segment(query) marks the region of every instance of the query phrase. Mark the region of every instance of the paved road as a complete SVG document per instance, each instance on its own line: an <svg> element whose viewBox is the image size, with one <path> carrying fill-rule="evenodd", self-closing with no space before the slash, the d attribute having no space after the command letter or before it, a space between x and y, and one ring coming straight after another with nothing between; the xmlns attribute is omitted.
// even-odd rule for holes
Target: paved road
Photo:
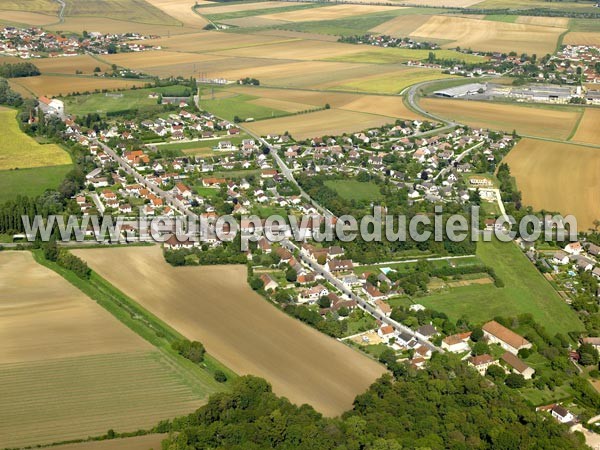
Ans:
<svg viewBox="0 0 600 450"><path fill-rule="evenodd" d="M377 319L386 324L394 327L398 331L405 332L411 335L421 344L427 347L433 351L444 352L444 350L431 343L426 337L383 314L379 309L374 307L360 296L354 293L350 288L337 278L327 271L319 264L313 261L300 251L299 253L300 257L304 263L313 269L316 273L321 275L330 283L353 300L355 300L360 307ZM289 250L294 251L300 250L297 246L288 240L284 240L281 244Z"/></svg>

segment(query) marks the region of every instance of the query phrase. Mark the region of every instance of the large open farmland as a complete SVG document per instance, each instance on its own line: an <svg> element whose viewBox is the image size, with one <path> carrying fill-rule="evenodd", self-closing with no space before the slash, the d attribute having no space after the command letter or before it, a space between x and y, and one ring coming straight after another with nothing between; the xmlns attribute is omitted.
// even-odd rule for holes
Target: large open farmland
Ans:
<svg viewBox="0 0 600 450"><path fill-rule="evenodd" d="M89 55L79 55L66 58L44 58L36 60L35 64L43 74L59 74L74 75L76 71L80 71L84 74L89 75L93 74L95 68L99 68L103 72L110 69L109 65Z"/></svg>
<svg viewBox="0 0 600 450"><path fill-rule="evenodd" d="M191 412L202 404L210 390L190 380L167 355L160 352L127 328L94 302L54 272L36 263L29 252L0 252L0 359L0 448L57 442L105 433L109 427L127 432L154 425L160 420Z"/></svg>
<svg viewBox="0 0 600 450"><path fill-rule="evenodd" d="M73 252L88 261L92 268L148 310L187 337L204 343L208 352L239 374L254 374L265 378L273 385L274 391L296 403L308 403L325 414L336 415L349 408L355 396L363 391L384 371L383 367L351 349L286 315L252 291L246 283L246 266L214 266L173 268L165 262L159 247L133 247L127 248L77 250Z"/></svg>
<svg viewBox="0 0 600 450"><path fill-rule="evenodd" d="M578 122L581 111L575 108L541 107L480 101L472 101L449 99L424 98L420 100L420 104L426 111L475 127L480 127L509 132L516 130L519 134L560 139L567 139Z"/></svg>
<svg viewBox="0 0 600 450"><path fill-rule="evenodd" d="M563 40L563 44L580 45L585 45L600 46L600 32L570 32L566 34Z"/></svg>
<svg viewBox="0 0 600 450"><path fill-rule="evenodd" d="M566 335L570 331L581 331L584 327L576 315L552 287L529 261L514 243L502 243L497 240L487 243L478 242L477 255L483 263L494 268L497 275L503 280L505 287L499 289L492 284L472 284L468 286L451 288L418 299L418 303L445 313L454 320L466 315L472 323L482 323L496 316L513 316L525 313L529 313L553 335L558 332Z"/></svg>
<svg viewBox="0 0 600 450"><path fill-rule="evenodd" d="M579 229L584 231L593 226L593 222L600 218L600 181L597 176L600 166L600 149L569 144L530 139L522 139L504 160L509 164L513 176L515 177L518 189L522 192L524 204L533 206L537 210L557 211L564 215L573 214L577 219ZM574 173L581 183L574 183Z"/></svg>
<svg viewBox="0 0 600 450"><path fill-rule="evenodd" d="M0 170L60 165L66 165L71 163L71 159L68 153L56 144L40 144L32 138L21 131L18 125L16 117L17 113L15 110L5 109L0 109Z"/></svg>
<svg viewBox="0 0 600 450"><path fill-rule="evenodd" d="M66 2L65 16L70 17L95 17L108 18L136 23L143 23L155 25L162 25L181 26L180 22L166 14L160 9L148 2L143 0L95 0L91 2L87 0L70 0Z"/></svg>
<svg viewBox="0 0 600 450"><path fill-rule="evenodd" d="M234 14L241 12L259 11L255 13L260 14L260 10L276 8L287 8L291 5L287 2L281 1L263 1L259 2L239 3L229 5L227 4L216 3L199 8L198 12L203 15L225 14L230 13Z"/></svg>
<svg viewBox="0 0 600 450"><path fill-rule="evenodd" d="M347 80L342 83L332 87L334 89L356 91L370 93L376 93L397 94L407 87L417 83L439 79L452 78L454 76L443 74L440 70L430 69L406 68L397 72L393 72L382 75L369 76L351 80Z"/></svg>
<svg viewBox="0 0 600 450"><path fill-rule="evenodd" d="M410 35L411 33L429 20L430 16L424 14L422 15L402 15L398 16L375 27L370 30L371 32L381 34L399 37L403 38Z"/></svg>
<svg viewBox="0 0 600 450"><path fill-rule="evenodd" d="M163 12L167 15L182 23L183 25L191 27L204 28L208 23L208 21L198 14L193 11L193 6L198 3L193 0L147 0L145 1Z"/></svg>
<svg viewBox="0 0 600 450"><path fill-rule="evenodd" d="M324 7L282 12L258 16L257 17L288 22L296 22L313 21L337 19L377 12L390 11L394 9L398 9L398 7L381 6L371 5L354 5L350 4L346 5L340 5L328 6Z"/></svg>
<svg viewBox="0 0 600 450"><path fill-rule="evenodd" d="M454 48L458 46L475 50L525 53L542 55L554 52L558 38L566 30L555 26L545 26L474 19L463 17L441 16L434 16L410 34L416 38L431 39L438 39L450 41L442 46L448 48Z"/></svg>
<svg viewBox="0 0 600 450"><path fill-rule="evenodd" d="M47 14L57 16L59 8L58 4L51 0L3 0L0 6L0 10L27 11L33 11Z"/></svg>
<svg viewBox="0 0 600 450"><path fill-rule="evenodd" d="M143 80L137 80L112 78L57 75L41 75L41 76L13 79L10 81L19 86L37 97L46 95L50 97L66 95L74 93L92 92L96 90L109 89L107 90L128 89L137 86L143 86L148 82Z"/></svg>
<svg viewBox="0 0 600 450"><path fill-rule="evenodd" d="M10 11L0 10L0 23L11 24L19 24L33 26L39 26L57 22L57 15L40 14L40 13L21 11ZM0 7L4 6L0 3Z"/></svg>
<svg viewBox="0 0 600 450"><path fill-rule="evenodd" d="M573 141L600 145L600 109L596 108L585 108L583 115L575 133L571 139Z"/></svg>
<svg viewBox="0 0 600 450"><path fill-rule="evenodd" d="M330 135L337 135L349 132L354 132L395 122L395 119L387 116L375 114L370 114L352 111L337 109L329 109L298 116L292 116L260 121L247 124L246 127L257 134L264 136L271 133L276 133L280 134L287 131L296 139L304 139L317 136Z"/></svg>

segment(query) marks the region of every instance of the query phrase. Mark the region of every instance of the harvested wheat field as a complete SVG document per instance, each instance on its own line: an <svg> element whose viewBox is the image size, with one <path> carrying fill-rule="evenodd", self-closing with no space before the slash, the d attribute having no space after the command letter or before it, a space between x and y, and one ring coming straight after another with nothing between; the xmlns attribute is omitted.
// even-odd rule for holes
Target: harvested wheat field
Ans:
<svg viewBox="0 0 600 450"><path fill-rule="evenodd" d="M416 119L423 120L423 117L409 109L404 103L402 97L398 96L388 96L360 95L348 103L338 107L339 109L374 114L381 114L395 118L410 119Z"/></svg>
<svg viewBox="0 0 600 450"><path fill-rule="evenodd" d="M212 6L202 7L198 9L198 12L203 15L233 13L239 11L250 11L283 7L289 7L290 3L283 1L263 1L265 2L245 3L240 3L232 5L227 5L221 6L221 3L214 3L220 6Z"/></svg>
<svg viewBox="0 0 600 450"><path fill-rule="evenodd" d="M354 397L365 390L374 380L384 372L384 368L370 359L288 316L252 291L246 281L247 275L245 266L172 267L165 262L160 247L154 247L74 250L75 254L88 261L92 268L148 310L187 337L201 341L212 355L239 374L253 374L266 378L273 386L274 391L296 403L309 403L324 414L337 415L350 408Z"/></svg>
<svg viewBox="0 0 600 450"><path fill-rule="evenodd" d="M112 64L116 64L120 66L142 70L142 69L155 68L166 66L171 66L194 63L198 64L198 68L201 68L200 64L210 61L225 59L225 57L204 54L164 51L147 51L149 52L129 53L120 53L109 55L103 55L103 59Z"/></svg>
<svg viewBox="0 0 600 450"><path fill-rule="evenodd" d="M452 41L443 45L444 48L454 48L458 46L475 50L526 53L530 54L535 53L539 55L554 52L558 38L565 30L560 28L543 26L473 19L462 17L440 16L432 16L429 20L413 32L411 36L426 39L439 39Z"/></svg>
<svg viewBox="0 0 600 450"><path fill-rule="evenodd" d="M272 42L267 45L259 45L240 47L229 50L217 50L210 52L216 54L240 57L256 57L268 59L279 59L311 61L326 59L359 53L379 52L383 49L366 46L360 46L335 42L330 42L306 40L295 40L291 39L286 41L278 43ZM310 72L310 66L306 66L305 71ZM249 35L252 36L266 38L266 36L256 35Z"/></svg>
<svg viewBox="0 0 600 450"><path fill-rule="evenodd" d="M573 141L600 145L600 108L586 108L575 134L571 139Z"/></svg>
<svg viewBox="0 0 600 450"><path fill-rule="evenodd" d="M192 9L196 2L193 0L145 0L150 4L159 9L169 16L181 22L184 26L200 28L204 28L208 23L208 21L196 13Z"/></svg>
<svg viewBox="0 0 600 450"><path fill-rule="evenodd" d="M374 33L388 35L398 37L405 37L413 33L418 28L429 20L431 16L427 15L400 15L369 30Z"/></svg>
<svg viewBox="0 0 600 450"><path fill-rule="evenodd" d="M397 7L370 5L356 5L351 4L347 5L342 4L340 5L328 6L317 8L312 8L261 15L257 17L266 19L289 22L317 21L339 19L347 17L358 16L371 13L389 11L403 8Z"/></svg>
<svg viewBox="0 0 600 450"><path fill-rule="evenodd" d="M578 228L582 232L592 227L594 220L600 219L600 179L596 176L600 169L600 151L595 148L530 139L522 139L505 158L517 183L517 188L522 191L524 205L532 205L535 210L545 209L551 211L557 211L564 215L571 214L577 218ZM574 183L574 173L580 182Z"/></svg>
<svg viewBox="0 0 600 450"><path fill-rule="evenodd" d="M0 380L0 448L51 443L103 434L109 427L127 432L154 425L160 420L191 412L205 401L207 394L219 388L212 380L207 380L208 389L190 380L170 360L56 273L36 263L30 252L0 252Z"/></svg>
<svg viewBox="0 0 600 450"><path fill-rule="evenodd" d="M600 32L570 32L566 34L563 40L563 44L580 45L587 45L600 46Z"/></svg>
<svg viewBox="0 0 600 450"><path fill-rule="evenodd" d="M402 1L402 0L398 3L404 3L408 4L412 6L428 6L437 7L466 8L481 2L483 0L410 0Z"/></svg>
<svg viewBox="0 0 600 450"><path fill-rule="evenodd" d="M157 434L151 434L147 435L139 436L129 438L105 440L103 441L94 441L71 444L60 445L51 447L54 450L147 450L151 449L156 450L161 450L161 442L168 437L167 435Z"/></svg>
<svg viewBox="0 0 600 450"><path fill-rule="evenodd" d="M198 33L198 28L176 25L163 25L147 23L143 23L99 17L65 17L63 22L43 27L51 31L69 31L81 34L84 31L94 31L104 33L127 33L133 31L147 35L170 35L172 36L181 34Z"/></svg>
<svg viewBox="0 0 600 450"><path fill-rule="evenodd" d="M57 58L44 58L35 60L35 64L43 74L57 74L74 75L77 70L82 71L84 74L89 75L93 74L96 67L99 67L103 72L110 69L109 65L103 62L101 62L89 55L77 55L77 56Z"/></svg>
<svg viewBox="0 0 600 450"><path fill-rule="evenodd" d="M568 28L570 18L564 17L556 17L534 16L521 16L516 19L516 23L525 24L546 26L549 27L556 27L565 29Z"/></svg>
<svg viewBox="0 0 600 450"><path fill-rule="evenodd" d="M147 82L143 80L136 81L134 80L116 79L112 78L94 77L60 76L50 75L41 75L41 76L13 79L12 81L16 84L38 96L60 96L69 94L75 92L82 92L106 89L112 90L121 89L129 89L135 86L144 86Z"/></svg>
<svg viewBox="0 0 600 450"><path fill-rule="evenodd" d="M519 134L560 139L567 139L576 125L581 112L573 109L560 109L523 106L481 101L424 98L420 100L420 105L427 111L471 126L509 132L516 130Z"/></svg>
<svg viewBox="0 0 600 450"><path fill-rule="evenodd" d="M396 119L387 116L350 111L338 109L330 109L299 116L293 116L259 121L247 124L245 127L258 134L264 136L271 133L283 133L287 131L296 139L303 139L328 135L337 135L349 132L355 132L373 127L378 127L385 124L393 123Z"/></svg>
<svg viewBox="0 0 600 450"><path fill-rule="evenodd" d="M257 46L294 41L298 39L290 39L274 36L267 36L252 34L246 34L210 31L206 31L197 33L167 37L163 37L159 39L140 41L149 45L161 46L163 49L186 52L213 53L217 51Z"/></svg>
<svg viewBox="0 0 600 450"><path fill-rule="evenodd" d="M233 86L227 89L233 92L255 96L262 98L280 100L297 103L303 103L315 106L323 106L328 102L332 108L340 107L360 97L355 94L332 92L325 92L306 90L280 89L245 86Z"/></svg>
<svg viewBox="0 0 600 450"><path fill-rule="evenodd" d="M24 24L34 26L39 26L57 22L57 15L38 14L40 13L21 11L8 11L2 10L0 13L0 21L5 22L11 23Z"/></svg>

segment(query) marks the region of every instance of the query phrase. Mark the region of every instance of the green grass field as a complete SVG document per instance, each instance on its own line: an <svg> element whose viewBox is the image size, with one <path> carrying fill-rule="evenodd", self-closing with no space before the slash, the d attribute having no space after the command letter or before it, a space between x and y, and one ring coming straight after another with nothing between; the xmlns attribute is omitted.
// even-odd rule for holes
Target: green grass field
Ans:
<svg viewBox="0 0 600 450"><path fill-rule="evenodd" d="M476 55L466 54L452 50L441 49L435 50L405 49L406 48L378 48L367 51L361 52L329 58L326 61L360 63L383 64L390 64L404 62L411 60L426 60L430 53L434 53L437 58L446 59L450 59L472 63L482 62L486 59Z"/></svg>
<svg viewBox="0 0 600 450"><path fill-rule="evenodd" d="M336 191L343 199L348 200L367 201L381 199L381 194L378 187L375 183L367 182L360 182L356 180L329 180L325 182L326 186Z"/></svg>
<svg viewBox="0 0 600 450"><path fill-rule="evenodd" d="M169 86L165 87L161 87L130 90L105 94L101 93L75 96L69 96L62 99L65 103L65 108L68 113L76 115L82 115L93 113L105 114L109 112L119 111L133 109L159 109L158 100L153 98L149 98L148 95L153 92L160 93L166 96L179 96L184 92L186 88L182 86Z"/></svg>
<svg viewBox="0 0 600 450"><path fill-rule="evenodd" d="M40 195L48 189L54 189L58 188L67 173L72 169L72 165L62 165L58 166L53 166L14 170L6 170L0 171L0 203L14 198L19 195L33 197Z"/></svg>
<svg viewBox="0 0 600 450"><path fill-rule="evenodd" d="M485 15L485 20L495 21L509 23L515 23L517 19L520 16L516 15Z"/></svg>
<svg viewBox="0 0 600 450"><path fill-rule="evenodd" d="M431 69L409 69L401 73L397 76L392 76L388 74L349 82L334 86L331 90L356 91L361 92L376 93L395 94L399 93L405 88L417 83L439 79L451 79L456 78L452 75L443 74L439 71Z"/></svg>
<svg viewBox="0 0 600 450"><path fill-rule="evenodd" d="M236 115L244 120L250 118L257 120L290 115L287 112L250 103L250 101L258 99L259 97L243 94L238 94L230 97L211 99L205 99L200 101L200 107L219 117L232 121Z"/></svg>
<svg viewBox="0 0 600 450"><path fill-rule="evenodd" d="M496 241L488 243L478 243L477 255L483 263L492 267L505 284L504 288L497 288L493 285L472 285L443 291L414 300L416 302L445 313L454 320L466 315L473 323L484 322L496 316L512 316L524 313L529 313L552 334L558 332L565 333L584 329L583 325L571 309L513 243L502 243Z"/></svg>
<svg viewBox="0 0 600 450"><path fill-rule="evenodd" d="M243 10L231 12L206 15L202 14L202 8L198 8L198 12L206 18L214 22L255 16L269 14L281 13L291 11L308 9L325 6L327 5L316 3L309 3L307 4L301 4L284 7L266 7L262 9L248 10ZM232 2L227 2L227 5L232 5Z"/></svg>
<svg viewBox="0 0 600 450"><path fill-rule="evenodd" d="M9 109L0 109L0 170L19 168L25 168L60 165L66 165L71 163L71 159L68 153L59 146L54 144L48 144L42 145L21 131L16 119L17 111Z"/></svg>
<svg viewBox="0 0 600 450"><path fill-rule="evenodd" d="M429 15L440 14L448 10L437 8L420 8L416 7L402 9L392 10L339 19L293 23L278 26L275 28L311 33L342 36L350 36L354 35L365 34L373 28L398 16L403 15L425 14Z"/></svg>
<svg viewBox="0 0 600 450"><path fill-rule="evenodd" d="M110 428L120 431L131 431L156 425L158 421L192 412L203 403L209 392L183 372L165 353L158 351L147 351L119 354L107 354L22 363L0 365L0 397L4 406L0 411L0 448L50 443L104 434Z"/></svg>

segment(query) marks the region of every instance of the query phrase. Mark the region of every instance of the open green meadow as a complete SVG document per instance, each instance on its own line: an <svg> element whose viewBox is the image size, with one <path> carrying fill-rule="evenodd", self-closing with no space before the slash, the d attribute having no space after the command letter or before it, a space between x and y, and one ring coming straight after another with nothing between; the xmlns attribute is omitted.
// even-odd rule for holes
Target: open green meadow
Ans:
<svg viewBox="0 0 600 450"><path fill-rule="evenodd" d="M370 93L398 94L404 89L412 85L423 82L440 79L453 79L456 77L452 75L443 74L439 71L434 69L408 69L394 74L390 74L375 76L347 82L334 86L332 90L354 91Z"/></svg>
<svg viewBox="0 0 600 450"><path fill-rule="evenodd" d="M6 170L0 171L0 202L13 199L18 195L32 197L38 196L48 189L57 189L68 172L72 169L72 165L61 165L59 166L53 166L14 170Z"/></svg>
<svg viewBox="0 0 600 450"><path fill-rule="evenodd" d="M487 243L479 242L477 255L483 263L494 268L497 275L504 283L506 287L498 288L493 285L472 285L444 290L431 295L416 299L415 301L433 309L444 312L454 320L466 315L472 323L484 322L496 316L513 316L525 313L529 313L552 334L558 332L565 333L584 329L583 325L571 309L529 261L515 244L496 241Z"/></svg>
<svg viewBox="0 0 600 450"><path fill-rule="evenodd" d="M210 99L204 99L200 100L200 107L219 117L232 121L237 116L243 120L251 118L256 120L289 115L289 113L284 111L255 104L250 101L260 98L259 97L243 94L237 94L230 97Z"/></svg>
<svg viewBox="0 0 600 450"><path fill-rule="evenodd" d="M104 114L112 112L136 109L148 109L146 110L159 109L158 99L148 97L152 93L157 93L167 96L185 96L186 88L182 86L176 86L159 87L129 90L117 92L105 93L97 93L84 95L70 96L63 98L67 113L77 115L83 115L91 113L95 113Z"/></svg>
<svg viewBox="0 0 600 450"><path fill-rule="evenodd" d="M59 146L54 144L40 144L32 138L21 131L16 119L17 111L9 109L0 109L0 170L60 165L66 165L71 163L71 159L68 153Z"/></svg>
<svg viewBox="0 0 600 450"><path fill-rule="evenodd" d="M377 184L369 182L360 182L356 180L327 180L325 183L327 187L331 188L339 194L343 199L348 200L365 201L376 200L382 197Z"/></svg>

